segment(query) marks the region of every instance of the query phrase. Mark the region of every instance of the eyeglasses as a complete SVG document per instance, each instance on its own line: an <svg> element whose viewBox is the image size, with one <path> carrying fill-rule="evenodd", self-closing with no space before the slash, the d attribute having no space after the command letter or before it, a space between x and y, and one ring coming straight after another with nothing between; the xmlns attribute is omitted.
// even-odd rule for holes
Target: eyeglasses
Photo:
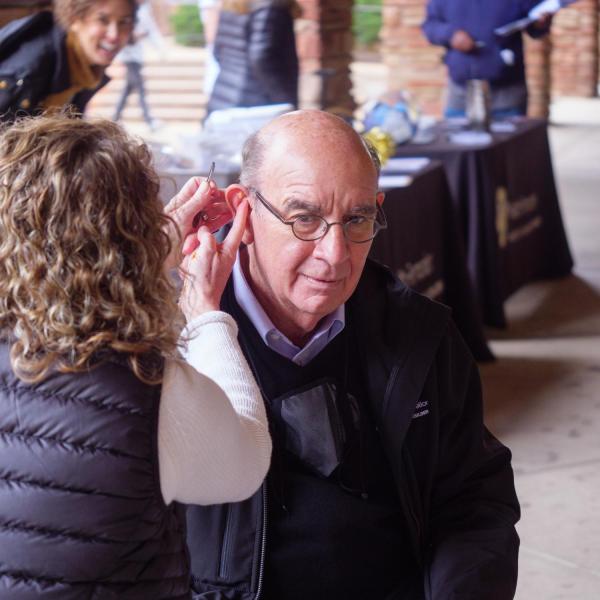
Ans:
<svg viewBox="0 0 600 600"><path fill-rule="evenodd" d="M303 241L315 241L324 237L332 226L337 224L341 225L346 239L354 243L365 243L371 240L383 229L387 228L387 220L381 207L377 203L377 216L373 218L362 215L355 215L348 217L346 221L338 222L328 222L319 215L308 213L298 215L288 221L265 199L259 191L251 187L249 189L271 214L284 224L290 226L295 237Z"/></svg>

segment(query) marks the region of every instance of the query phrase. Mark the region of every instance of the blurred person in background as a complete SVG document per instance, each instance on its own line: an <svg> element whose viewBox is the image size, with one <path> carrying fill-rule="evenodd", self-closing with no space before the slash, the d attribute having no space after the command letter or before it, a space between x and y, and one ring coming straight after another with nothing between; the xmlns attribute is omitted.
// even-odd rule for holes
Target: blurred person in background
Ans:
<svg viewBox="0 0 600 600"><path fill-rule="evenodd" d="M214 53L220 68L207 108L208 113L222 108L245 107L289 103L296 107L298 103L298 81L299 67L295 44L294 19L297 15L298 7L294 0L222 0L214 49Z"/></svg>
<svg viewBox="0 0 600 600"><path fill-rule="evenodd" d="M209 98L215 83L219 70L219 65L214 56L214 44L218 25L219 17L220 4L219 0L198 0L198 7L203 29L205 53L204 92L206 98Z"/></svg>
<svg viewBox="0 0 600 600"><path fill-rule="evenodd" d="M16 115L35 114L47 109L72 105L77 112L83 113L87 104L94 94L110 80L104 72L118 53L129 41L133 30L137 5L135 0L54 0L53 12L43 11L8 23L0 32L0 116L1 120L13 120Z"/></svg>
<svg viewBox="0 0 600 600"><path fill-rule="evenodd" d="M445 61L449 74L447 103L445 111L445 117L463 117L466 111L466 85L468 80L479 79L489 81L490 87L492 116L496 118L525 115L527 111L527 92L522 35L520 30L504 37L495 34L495 29L527 16L529 12L541 0L498 0L484 4L476 0L428 0L426 19L421 27L430 43L446 47ZM544 14L527 28L527 33L532 37L537 38L548 34L552 18L551 14Z"/></svg>
<svg viewBox="0 0 600 600"><path fill-rule="evenodd" d="M138 7L136 21L130 43L125 46L116 57L117 61L124 63L126 70L126 81L120 97L117 103L113 120L118 121L121 117L122 112L129 96L133 92L137 92L144 120L151 130L157 129L160 123L152 118L148 106L144 79L142 71L144 60L144 45L148 41L159 51L164 50L164 43L160 32L153 17L151 5L147 0L137 0Z"/></svg>
<svg viewBox="0 0 600 600"><path fill-rule="evenodd" d="M211 184L193 178L164 210L158 196L159 185L147 146L131 138L114 122L43 116L18 120L0 134L0 469L0 598L190 599L190 578L182 512L176 502L208 504L244 499L258 488L268 468L271 444L262 399L237 342L237 327L231 316L219 310L219 301L236 256L248 207L239 207L228 238L218 246L205 226L194 232L191 223L200 208L209 211L216 227L230 220L230 211L219 209L219 191ZM184 281L179 303L187 324L184 329L169 271L182 255L179 232L198 247L183 262Z"/></svg>

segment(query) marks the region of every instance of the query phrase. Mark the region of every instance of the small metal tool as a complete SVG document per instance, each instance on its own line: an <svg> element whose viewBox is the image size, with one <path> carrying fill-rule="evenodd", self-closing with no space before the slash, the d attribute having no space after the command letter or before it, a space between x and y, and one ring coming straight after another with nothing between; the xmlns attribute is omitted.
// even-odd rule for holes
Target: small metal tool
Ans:
<svg viewBox="0 0 600 600"><path fill-rule="evenodd" d="M207 222L216 220L219 217L210 218L206 211L202 210L195 215L192 224L192 228L197 228L201 221L206 223ZM211 164L207 177L205 178L205 182L210 183L213 177L215 169L215 163L214 160Z"/></svg>

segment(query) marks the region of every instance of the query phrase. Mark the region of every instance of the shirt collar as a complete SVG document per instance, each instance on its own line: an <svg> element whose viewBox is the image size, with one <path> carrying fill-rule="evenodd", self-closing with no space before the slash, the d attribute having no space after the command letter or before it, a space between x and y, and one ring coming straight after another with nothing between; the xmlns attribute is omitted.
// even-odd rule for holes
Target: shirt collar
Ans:
<svg viewBox="0 0 600 600"><path fill-rule="evenodd" d="M233 268L233 279L235 298L240 307L249 319L266 345L274 351L301 366L306 365L332 341L345 328L345 305L343 304L334 311L323 318L307 343L302 349L292 343L282 332L277 329L258 301L251 289L246 279L241 266L239 253Z"/></svg>

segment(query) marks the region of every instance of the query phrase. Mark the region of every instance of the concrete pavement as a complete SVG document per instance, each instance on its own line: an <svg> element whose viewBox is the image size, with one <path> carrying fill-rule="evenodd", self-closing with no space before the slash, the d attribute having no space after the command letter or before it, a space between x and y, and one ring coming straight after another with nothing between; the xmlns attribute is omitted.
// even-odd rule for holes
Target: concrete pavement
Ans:
<svg viewBox="0 0 600 600"><path fill-rule="evenodd" d="M600 403L600 100L563 99L554 103L551 117L550 138L563 215L576 264L573 275L565 279L531 284L518 291L507 301L508 329L502 332L488 331L497 361L482 367L488 426L512 449L517 489L522 505L523 516L518 528L522 542L517 600L598 600L600 594Z"/></svg>

